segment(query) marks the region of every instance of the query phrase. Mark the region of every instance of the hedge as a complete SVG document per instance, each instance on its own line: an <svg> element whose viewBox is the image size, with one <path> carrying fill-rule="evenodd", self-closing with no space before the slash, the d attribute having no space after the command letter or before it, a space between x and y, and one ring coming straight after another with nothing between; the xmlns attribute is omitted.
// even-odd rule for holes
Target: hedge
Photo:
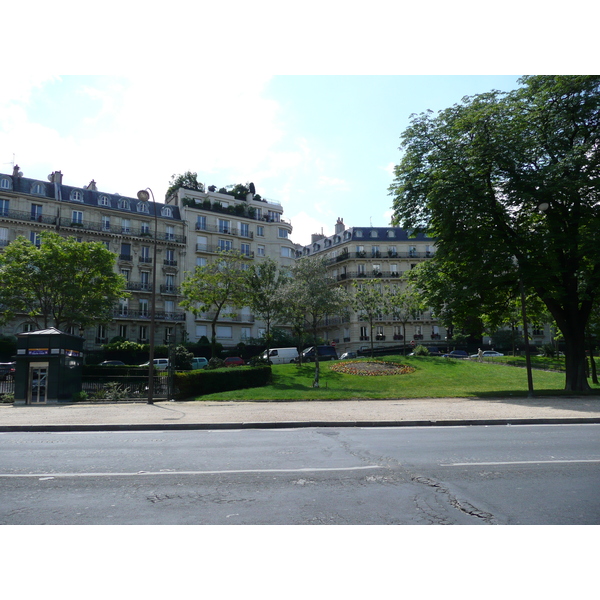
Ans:
<svg viewBox="0 0 600 600"><path fill-rule="evenodd" d="M262 366L260 367L227 367L222 369L208 370L198 370L183 372L175 372L174 379L177 399L182 399L231 390L265 386L271 381L271 366Z"/></svg>

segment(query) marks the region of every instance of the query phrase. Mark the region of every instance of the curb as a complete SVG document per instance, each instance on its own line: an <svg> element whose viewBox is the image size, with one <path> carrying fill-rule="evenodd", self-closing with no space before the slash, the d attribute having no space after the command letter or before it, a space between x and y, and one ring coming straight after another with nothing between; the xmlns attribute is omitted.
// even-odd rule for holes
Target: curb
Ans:
<svg viewBox="0 0 600 600"><path fill-rule="evenodd" d="M455 420L393 421L309 421L216 423L147 424L74 424L52 425L10 425L0 426L0 433L15 432L48 432L99 431L114 432L125 431L195 430L268 429L310 428L329 427L333 428L340 427L346 428L353 427L369 428L388 427L447 427L521 425L576 424L600 424L600 418L540 418L506 419Z"/></svg>

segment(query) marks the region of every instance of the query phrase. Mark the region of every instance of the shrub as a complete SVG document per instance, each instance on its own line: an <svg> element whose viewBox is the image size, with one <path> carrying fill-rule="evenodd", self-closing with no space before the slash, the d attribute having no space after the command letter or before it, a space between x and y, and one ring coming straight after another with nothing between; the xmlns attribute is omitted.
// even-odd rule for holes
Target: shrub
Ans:
<svg viewBox="0 0 600 600"><path fill-rule="evenodd" d="M267 385L271 380L271 369L268 365L263 367L215 370L211 371L199 370L188 372L175 372L175 378L176 398L182 399L225 391L255 387L261 387Z"/></svg>
<svg viewBox="0 0 600 600"><path fill-rule="evenodd" d="M413 352L415 356L429 356L429 351L426 346L421 345L417 345L419 346L416 346Z"/></svg>
<svg viewBox="0 0 600 600"><path fill-rule="evenodd" d="M214 357L209 360L208 365L206 368L210 370L217 369L224 367L224 362L221 358Z"/></svg>
<svg viewBox="0 0 600 600"><path fill-rule="evenodd" d="M75 402L84 401L88 400L88 394L86 391L82 390L73 394L73 401Z"/></svg>

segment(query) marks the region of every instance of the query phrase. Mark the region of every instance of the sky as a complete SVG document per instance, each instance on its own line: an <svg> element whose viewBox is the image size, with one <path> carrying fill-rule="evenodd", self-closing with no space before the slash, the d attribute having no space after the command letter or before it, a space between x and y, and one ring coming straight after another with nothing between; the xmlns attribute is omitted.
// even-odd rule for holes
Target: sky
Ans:
<svg viewBox="0 0 600 600"><path fill-rule="evenodd" d="M252 181L261 197L282 203L285 218L293 223L292 241L305 246L313 233L332 234L338 216L348 226L386 226L390 223L392 198L387 191L393 180L393 167L401 159L400 140L412 113L441 110L461 101L462 97L496 89L507 91L518 87L517 76L407 76L311 75L237 77L233 87L228 75L195 86L189 93L175 93L170 79L155 79L149 94L147 76L63 76L27 77L5 89L0 104L0 171L10 173L15 162L26 177L45 180L50 172L61 170L64 184L82 187L94 179L100 191L134 197L139 189L150 187L157 201L163 201L172 175L188 171L197 172L199 181L218 188Z"/></svg>
<svg viewBox="0 0 600 600"><path fill-rule="evenodd" d="M391 217L393 166L399 163L401 137L413 113L448 108L468 95L515 88L522 73L597 73L594 19L580 19L587 4L574 0L566 13L534 1L506 0L501 8L467 0L423 4L372 0L366 7L325 0L306 0L295 8L276 1L191 3L180 0L150 4L127 0L105 0L100 7L67 0L56 0L52 3L23 2L20 12L27 11L27 27L7 27L3 30L4 68L0 84L0 172L10 173L15 162L26 177L45 180L52 171L61 170L65 185L86 186L93 178L101 191L134 197L139 189L151 188L157 201L163 200L172 175L196 171L199 181L218 188L252 181L261 197L281 203L293 227L292 241L305 246L313 233L332 234L338 217L348 226L387 226Z"/></svg>

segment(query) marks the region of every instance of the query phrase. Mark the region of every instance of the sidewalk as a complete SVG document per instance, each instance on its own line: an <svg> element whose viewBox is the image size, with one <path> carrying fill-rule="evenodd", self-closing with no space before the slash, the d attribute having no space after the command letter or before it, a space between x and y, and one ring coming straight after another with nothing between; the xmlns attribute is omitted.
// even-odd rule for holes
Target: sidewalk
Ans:
<svg viewBox="0 0 600 600"><path fill-rule="evenodd" d="M83 403L60 405L32 406L0 404L0 432L19 431L78 431L174 429L263 428L338 426L404 426L479 425L534 423L600 423L600 396L588 397L558 398L553 397L478 399L469 398L362 400L290 402L157 402L151 405L144 403Z"/></svg>

